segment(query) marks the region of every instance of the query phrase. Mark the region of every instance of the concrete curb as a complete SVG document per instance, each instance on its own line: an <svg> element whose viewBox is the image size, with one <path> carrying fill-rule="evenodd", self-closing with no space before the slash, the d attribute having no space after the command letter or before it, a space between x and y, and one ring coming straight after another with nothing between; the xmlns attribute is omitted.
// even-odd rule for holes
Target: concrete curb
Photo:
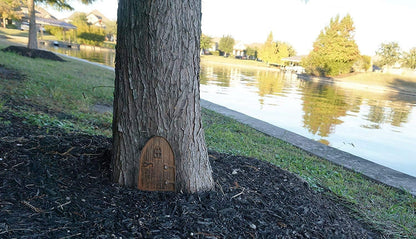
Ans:
<svg viewBox="0 0 416 239"><path fill-rule="evenodd" d="M271 136L285 141L310 153L351 170L362 174L372 179L392 187L405 190L416 196L416 177L411 176L397 171L362 158L315 141L260 120L205 100L201 99L201 105L202 107L216 112L228 117L232 118L257 130Z"/></svg>

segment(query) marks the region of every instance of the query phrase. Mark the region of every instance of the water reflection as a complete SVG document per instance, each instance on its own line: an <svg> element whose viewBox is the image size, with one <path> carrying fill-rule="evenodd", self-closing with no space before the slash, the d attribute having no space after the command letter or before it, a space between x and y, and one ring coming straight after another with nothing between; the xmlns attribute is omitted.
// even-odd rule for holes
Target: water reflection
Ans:
<svg viewBox="0 0 416 239"><path fill-rule="evenodd" d="M201 73L201 97L206 99L295 132L323 143L357 155L376 162L416 176L416 161L414 157L416 150L413 145L416 140L416 116L414 112L416 97L410 94L402 94L397 84L408 84L396 80L395 91L377 92L351 87L342 87L332 82L323 83L309 80L299 79L294 75L259 69L252 69L210 64L202 64Z"/></svg>
<svg viewBox="0 0 416 239"><path fill-rule="evenodd" d="M303 119L304 127L308 129L313 134L317 134L322 137L326 137L333 133L336 125L344 123L340 118L347 115L347 112L355 106L350 103L352 102L347 102L348 98L345 91L329 85L324 85L314 82L306 82L302 88L303 113L304 111Z"/></svg>
<svg viewBox="0 0 416 239"><path fill-rule="evenodd" d="M70 56L79 58L103 64L114 67L115 66L114 61L115 63L115 51L111 49L108 49L97 47L81 46L81 49L67 48L56 47L52 46L48 46L40 45L40 48L43 49L51 51L56 52Z"/></svg>

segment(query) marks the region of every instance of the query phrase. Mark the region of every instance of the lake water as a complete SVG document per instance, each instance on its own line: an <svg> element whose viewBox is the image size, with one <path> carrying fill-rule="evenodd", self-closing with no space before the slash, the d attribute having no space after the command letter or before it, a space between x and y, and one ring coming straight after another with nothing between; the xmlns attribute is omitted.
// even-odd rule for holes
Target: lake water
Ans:
<svg viewBox="0 0 416 239"><path fill-rule="evenodd" d="M243 113L325 144L408 174L416 176L416 96L407 96L392 92L375 92L350 88L346 88L330 83L315 82L310 80L299 79L296 74L284 74L273 71L203 63L201 67L201 98ZM114 66L114 53L102 53L102 51L92 51L88 52L59 49L62 53L112 66Z"/></svg>

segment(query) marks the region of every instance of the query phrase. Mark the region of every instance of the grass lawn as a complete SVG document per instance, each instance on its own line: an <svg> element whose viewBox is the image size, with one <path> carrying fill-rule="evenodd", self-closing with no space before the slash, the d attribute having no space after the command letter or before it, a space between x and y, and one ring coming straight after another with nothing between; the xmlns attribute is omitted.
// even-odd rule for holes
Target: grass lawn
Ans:
<svg viewBox="0 0 416 239"><path fill-rule="evenodd" d="M209 149L220 152L259 158L273 163L304 178L316 190L330 195L337 201L352 209L362 220L372 223L377 228L387 235L399 238L416 238L416 199L408 193L382 185L366 178L360 174L351 172L317 157L311 155L285 142L266 135L233 120L208 110L203 110L203 117L206 139ZM17 71L24 75L24 80L5 80L0 73L0 111L9 111L26 118L28 123L36 125L40 127L44 125L54 125L70 131L79 131L89 134L99 134L111 136L111 123L112 117L110 113L101 114L92 112L91 107L96 104L112 104L114 72L100 67L69 59L65 62L54 62L46 60L28 58L0 51L0 66ZM14 102L24 102L15 108L7 102ZM0 49L6 47L7 43L0 41Z"/></svg>
<svg viewBox="0 0 416 239"><path fill-rule="evenodd" d="M365 73L359 73L336 78L336 80L346 83L355 83L364 85L369 86L383 87L389 90L403 92L407 93L416 94L416 77L412 77L397 75L388 74L373 72L369 72Z"/></svg>

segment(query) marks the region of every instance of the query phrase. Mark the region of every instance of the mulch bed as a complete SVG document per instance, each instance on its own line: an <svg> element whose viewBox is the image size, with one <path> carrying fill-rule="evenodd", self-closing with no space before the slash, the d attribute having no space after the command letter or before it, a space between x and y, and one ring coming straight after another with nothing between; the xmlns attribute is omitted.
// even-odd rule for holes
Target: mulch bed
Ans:
<svg viewBox="0 0 416 239"><path fill-rule="evenodd" d="M64 133L56 128L40 128L26 124L23 119L5 112L0 112L0 238L7 238L120 238L307 238L380 238L379 234L351 216L351 212L325 196L311 190L303 180L292 174L266 162L255 159L210 152L210 158L216 183L216 191L197 194L189 194L154 192L144 192L134 189L121 187L110 182L110 168L109 170L111 139L105 137Z"/></svg>
<svg viewBox="0 0 416 239"><path fill-rule="evenodd" d="M3 49L2 50L2 51L7 52L13 52L23 56L34 58L39 58L51 60L55 61L59 61L63 62L66 61L52 52L43 50L35 49L30 49L26 47L18 46L10 46Z"/></svg>
<svg viewBox="0 0 416 239"><path fill-rule="evenodd" d="M257 159L210 152L210 159L216 184L215 191L196 194L186 194L167 192L145 192L130 188L121 187L110 182L110 157L111 139L101 136L94 136L76 133L67 134L58 128L50 127L37 127L26 123L25 119L17 116L5 110L0 111L0 238L381 238L379 232L373 231L370 226L354 218L351 211L329 197L312 190L304 180L271 164ZM0 80L0 84L7 84L7 80L21 80L22 76L12 70L0 66ZM4 107L11 108L23 106L24 101L14 102L9 98ZM0 94L0 98L6 99L6 96ZM38 111L45 111L40 106Z"/></svg>

